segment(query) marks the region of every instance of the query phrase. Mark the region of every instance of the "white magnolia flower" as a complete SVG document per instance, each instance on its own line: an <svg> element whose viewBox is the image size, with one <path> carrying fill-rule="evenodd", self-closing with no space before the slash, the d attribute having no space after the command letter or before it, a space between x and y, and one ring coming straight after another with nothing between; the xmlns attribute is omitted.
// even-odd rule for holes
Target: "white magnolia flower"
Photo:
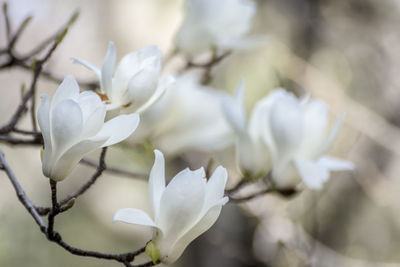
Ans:
<svg viewBox="0 0 400 267"><path fill-rule="evenodd" d="M242 155L241 159L243 167L253 171L266 171L272 163L272 178L275 184L280 188L292 187L299 183L301 178L310 189L321 189L324 182L328 180L330 171L350 170L354 169L353 163L331 157L323 156L331 146L337 135L341 125L342 117L338 119L330 131L328 131L328 108L324 102L317 100L311 100L307 98L298 99L291 93L280 89L274 91L268 96L258 102L254 109L248 129L244 128L243 94L239 93L236 99L226 98L222 102L228 120L238 133L239 141L238 149ZM241 147L240 143L245 143Z"/></svg>
<svg viewBox="0 0 400 267"><path fill-rule="evenodd" d="M186 0L185 15L184 20L176 36L176 45L179 51L189 55L194 55L208 50L213 47L229 49L236 48L245 47L257 40L245 39L245 35L250 31L253 17L256 11L256 7L255 3L245 0Z"/></svg>
<svg viewBox="0 0 400 267"><path fill-rule="evenodd" d="M42 101L37 114L39 124L44 140L44 146L43 163L42 167L44 175L56 181L60 181L64 179L84 156L84 155L101 147L105 147L119 142L127 138L137 128L139 121L139 115L135 114L121 115L104 123L104 119L106 114L106 108L98 95L92 92L88 91L81 93L78 85L75 79L71 76L67 76L60 85L53 97L52 102L47 94L40 97Z"/></svg>
<svg viewBox="0 0 400 267"><path fill-rule="evenodd" d="M74 59L74 62L81 64L94 72L98 77L100 84L100 95L102 99L107 105L107 110L113 110L117 109L122 110L126 113L131 112L141 113L142 112L156 102L165 91L168 86L172 83L173 79L170 75L160 79L161 65L161 52L156 46L146 46L139 50L125 55L120 62L113 76L116 59L116 49L113 43L110 41L106 55L103 61L102 68L100 69L84 60Z"/></svg>
<svg viewBox="0 0 400 267"><path fill-rule="evenodd" d="M259 130L260 116L261 114L254 110L248 122L246 117L244 103L244 84L242 81L238 87L234 98L227 95L223 95L221 104L226 118L237 136L237 152L238 162L242 170L252 173L256 175L265 174L270 170L270 159L269 150L267 144L263 141L262 134Z"/></svg>
<svg viewBox="0 0 400 267"><path fill-rule="evenodd" d="M191 150L207 152L220 150L232 144L234 139L234 135L221 110L219 99L219 93L214 89L200 85L197 78L191 75L185 75L178 78L175 83L171 86L156 104L141 114L142 121L134 135L132 136L135 142L146 139L150 141L168 155L180 153Z"/></svg>
<svg viewBox="0 0 400 267"><path fill-rule="evenodd" d="M166 187L164 170L165 171L163 154L159 151L155 149L155 162L150 174L149 183L149 188L153 209L153 218L141 210L127 208L117 211L114 217L114 221L119 221L131 224L150 226L153 228L153 242L158 249L160 261L167 264L175 262L180 256L188 245L192 241L211 227L215 222L219 216L223 205L227 203L229 197L224 197L224 190L227 179L227 174L226 169L220 166L216 169L209 180L206 180L205 173L203 168L193 171L186 169L178 173Z"/></svg>

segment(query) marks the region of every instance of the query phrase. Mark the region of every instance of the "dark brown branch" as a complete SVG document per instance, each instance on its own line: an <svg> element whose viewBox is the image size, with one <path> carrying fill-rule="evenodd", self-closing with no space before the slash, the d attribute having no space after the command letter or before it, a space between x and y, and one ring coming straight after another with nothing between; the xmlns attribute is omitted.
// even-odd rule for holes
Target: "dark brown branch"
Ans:
<svg viewBox="0 0 400 267"><path fill-rule="evenodd" d="M21 24L14 35L11 39L8 46L8 49L11 50L13 49L16 43L22 34L24 30L25 30L29 23L32 19L32 17L30 16L26 18Z"/></svg>
<svg viewBox="0 0 400 267"><path fill-rule="evenodd" d="M115 254L103 253L99 252L80 249L72 246L62 239L61 235L52 228L47 226L30 200L26 195L23 189L19 183L15 175L5 159L4 154L0 151L0 167L7 175L14 188L14 189L19 200L33 218L41 230L46 236L50 236L49 240L59 245L72 254L80 256L91 257L100 259L113 260L120 262L129 267L135 267L129 263L134 261L136 256L145 252L145 246L136 251L127 253ZM57 207L56 194L55 185L52 185L52 202L54 207ZM146 263L147 265L137 265L142 267L147 266L152 266L155 264L148 265L150 263Z"/></svg>
<svg viewBox="0 0 400 267"><path fill-rule="evenodd" d="M31 98L35 96L36 89L36 85L43 66L51 56L56 49L60 43L62 36L58 36L60 37L56 40L55 40L53 44L49 50L43 58L39 60L34 63L33 72L33 76L30 88L23 98L20 104L14 114L11 118L8 124L0 128L0 134L8 133L12 131L21 118L27 110L26 104Z"/></svg>
<svg viewBox="0 0 400 267"><path fill-rule="evenodd" d="M105 159L106 154L107 150L107 147L106 147L102 149L102 150L97 168L95 172L89 180L84 184L76 191L63 199L58 203L60 207L64 206L68 203L73 199L75 199L87 191L97 180L101 175L106 168ZM36 207L40 215L46 215L53 210L51 209L53 208L48 207Z"/></svg>
<svg viewBox="0 0 400 267"><path fill-rule="evenodd" d="M0 134L0 143L6 143L12 145L31 145L38 146L43 144L43 142L42 137L37 135L29 139L19 138L13 137L8 134Z"/></svg>
<svg viewBox="0 0 400 267"><path fill-rule="evenodd" d="M54 233L54 224L55 218L60 212L60 206L58 202L57 201L57 182L53 180L49 179L51 191L51 197L52 207L50 213L49 211L48 220L47 236L49 240L53 240L55 238Z"/></svg>

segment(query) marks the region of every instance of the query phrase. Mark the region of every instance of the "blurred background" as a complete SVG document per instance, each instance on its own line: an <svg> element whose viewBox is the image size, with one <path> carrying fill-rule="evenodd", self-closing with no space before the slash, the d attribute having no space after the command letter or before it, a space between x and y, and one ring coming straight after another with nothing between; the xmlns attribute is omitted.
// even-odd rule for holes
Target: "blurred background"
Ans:
<svg viewBox="0 0 400 267"><path fill-rule="evenodd" d="M246 103L249 112L254 103L274 88L284 87L300 96L308 92L314 97L322 99L330 105L333 119L345 110L346 116L344 126L330 154L345 158L355 163L356 171L352 173L333 173L322 191L316 192L306 190L289 199L268 195L240 205L227 204L216 225L190 245L181 258L174 266L230 266L400 266L400 179L400 76L397 71L400 64L400 34L398 28L400 20L400 2L396 0L350 0L344 1L322 0L257 0L258 7L252 34L268 36L268 43L253 49L234 53L213 69L211 85L218 90L233 91L242 76L246 82ZM46 67L59 78L71 73L82 81L93 81L94 75L80 66L72 64L71 57L77 57L100 66L110 39L116 44L118 58L145 45L155 44L166 54L172 49L174 36L183 18L183 1L179 0L69 0L8 0L13 30L27 15L33 15L34 19L18 44L17 51L26 51L60 28L77 8L81 15ZM129 207L150 210L146 181L106 173L85 195L79 198L73 209L56 218L56 228L69 243L79 247L107 252L125 252L140 248L152 237L149 229L111 222L114 212L121 208ZM0 172L0 266L110 266L121 266L117 263L74 256L46 240L17 199L9 181L4 174ZM37 205L49 205L50 195L48 182L41 173L39 148L30 147L16 147L0 144L0 148L5 154L28 195ZM14 68L0 70L0 126L6 123L19 102L21 84L30 82L30 73L24 70ZM150 148L123 144L112 148L107 156L107 163L129 170L148 173L154 159ZM170 178L187 163L193 168L206 164L208 160L207 155L188 150L179 160L170 156L167 171ZM61 184L59 193L61 197L79 187L95 170L86 166L79 166L67 180ZM39 93L53 94L58 85L43 79L38 84ZM165 72L175 72L183 62L179 56L167 66ZM5 26L3 16L0 21L0 47L5 46ZM229 184L234 184L234 172Z"/></svg>

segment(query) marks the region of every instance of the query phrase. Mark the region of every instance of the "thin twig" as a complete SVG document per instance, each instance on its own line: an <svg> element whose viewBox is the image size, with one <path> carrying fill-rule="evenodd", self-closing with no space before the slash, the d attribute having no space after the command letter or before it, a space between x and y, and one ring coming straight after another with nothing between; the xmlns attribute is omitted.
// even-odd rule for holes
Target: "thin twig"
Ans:
<svg viewBox="0 0 400 267"><path fill-rule="evenodd" d="M78 189L78 190L71 194L66 197L59 202L59 206L61 207L67 204L68 203L73 199L75 199L79 196L86 192L97 180L101 175L106 168L105 159L107 148L108 147L106 147L102 149L102 150L97 168L95 172L89 180ZM44 216L45 215L52 211L52 208L48 207L36 207L40 215Z"/></svg>
<svg viewBox="0 0 400 267"><path fill-rule="evenodd" d="M54 225L55 217L59 214L60 210L60 206L58 202L57 201L57 181L55 181L51 179L49 179L51 191L51 197L52 207L50 213L49 211L48 220L47 236L50 240L54 239Z"/></svg>
<svg viewBox="0 0 400 267"><path fill-rule="evenodd" d="M133 178L137 178L145 180L147 180L148 176L148 174L141 173L128 171L126 170L120 169L116 167L110 166L107 165L105 171L111 173L118 175L125 176ZM84 158L79 162L88 166L95 167L97 167L99 163L93 160Z"/></svg>
<svg viewBox="0 0 400 267"><path fill-rule="evenodd" d="M35 96L36 89L36 85L44 63L46 63L56 49L60 43L61 39L55 40L52 46L46 54L42 59L37 61L34 65L34 72L30 88L23 98L20 104L14 114L11 118L8 124L0 128L0 133L5 134L3 133L8 133L14 129L16 125L19 121L24 113L26 112L27 108L26 106L28 101Z"/></svg>
<svg viewBox="0 0 400 267"><path fill-rule="evenodd" d="M9 50L13 49L16 43L22 34L24 30L25 30L29 23L32 19L32 16L28 16L21 24L14 35L11 39L8 46L10 48L8 48Z"/></svg>
<svg viewBox="0 0 400 267"><path fill-rule="evenodd" d="M8 41L10 41L11 37L11 25L10 20L8 14L8 5L5 1L5 3L3 3L3 12L5 20L6 36Z"/></svg>
<svg viewBox="0 0 400 267"><path fill-rule="evenodd" d="M234 202L236 203L248 201L260 196L264 195L271 192L273 192L275 191L269 188L268 188L266 189L265 189L247 196L241 197L235 197L228 194L230 202Z"/></svg>
<svg viewBox="0 0 400 267"><path fill-rule="evenodd" d="M93 251L85 250L71 246L67 242L62 239L61 235L52 228L48 227L39 214L19 183L15 175L5 159L4 155L0 150L0 167L7 175L9 179L13 186L19 200L33 218L41 230L45 235L49 236L48 233L51 232L49 240L59 245L72 254L80 256L91 257L101 259L114 260L122 263L126 266L134 266L129 263L134 261L135 257L141 254L145 251L145 246L136 251L127 253L115 254L104 253ZM52 200L53 206L57 207L57 202L55 196L56 192L52 184ZM154 266L152 265L137 265L140 266Z"/></svg>
<svg viewBox="0 0 400 267"><path fill-rule="evenodd" d="M42 137L41 135L37 135L29 139L26 139L13 137L8 134L0 134L0 143L6 143L10 145L31 145L35 146L42 145L43 143Z"/></svg>

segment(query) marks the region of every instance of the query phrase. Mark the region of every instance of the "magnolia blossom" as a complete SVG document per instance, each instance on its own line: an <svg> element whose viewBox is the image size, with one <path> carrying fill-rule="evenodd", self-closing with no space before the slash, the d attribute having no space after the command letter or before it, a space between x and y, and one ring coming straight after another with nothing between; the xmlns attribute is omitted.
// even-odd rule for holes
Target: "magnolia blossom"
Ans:
<svg viewBox="0 0 400 267"><path fill-rule="evenodd" d="M197 78L191 75L185 75L177 78L176 82L171 86L156 104L144 112L141 116L142 120L137 130L132 137L134 142L149 140L157 147L165 153L170 155L180 153L191 150L207 152L220 150L232 144L234 139L234 135L221 110L219 99L220 94L214 89L200 85Z"/></svg>
<svg viewBox="0 0 400 267"><path fill-rule="evenodd" d="M153 243L158 250L159 259L162 262L168 264L175 262L180 256L189 243L210 228L216 221L221 211L223 205L227 203L229 197L224 197L224 190L227 179L227 174L226 169L220 166L216 169L208 181L206 180L205 173L203 168L193 171L186 169L178 173L166 187L165 184L165 171L163 154L159 151L155 149L155 162L150 174L149 183L150 196L153 208L153 217L140 210L127 208L117 211L114 217L114 221L119 221L131 224L150 226L153 228ZM153 262L158 260L153 258Z"/></svg>
<svg viewBox="0 0 400 267"><path fill-rule="evenodd" d="M83 60L74 59L74 62L81 64L94 72L98 77L100 84L100 96L107 105L107 110L113 110L117 109L122 110L126 113L132 112L136 112L140 113L156 102L173 80L171 76L160 79L161 65L161 52L156 46L146 46L139 50L125 55L120 62L113 77L114 68L116 61L116 48L111 41L104 59L101 70L95 66Z"/></svg>
<svg viewBox="0 0 400 267"><path fill-rule="evenodd" d="M247 127L243 105L243 92L242 87L238 92L236 98L225 97L222 102L227 119L238 134L238 149L241 156L240 161L243 168L253 172L267 171L272 166L272 178L277 187L283 188L292 187L299 183L300 177L310 189L321 189L324 182L328 180L330 171L350 170L354 168L352 163L331 157L323 156L331 146L337 135L341 125L342 117L339 118L330 131L328 131L328 108L324 102L317 100L311 100L307 98L297 99L293 94L281 89L273 91L269 96L259 101L254 108L249 125Z"/></svg>
<svg viewBox="0 0 400 267"><path fill-rule="evenodd" d="M246 46L256 40L249 40L244 37L250 30L253 17L256 11L256 7L255 3L245 0L186 0L185 15L184 20L177 34L176 43L178 50L189 55L194 55L206 51L211 48L215 47L228 49Z"/></svg>
<svg viewBox="0 0 400 267"><path fill-rule="evenodd" d="M119 142L127 138L137 128L139 121L139 115L135 114L121 115L104 123L104 119L106 114L106 108L98 95L92 92L88 91L81 93L78 85L75 79L71 76L67 76L57 90L51 102L48 95L41 95L41 104L38 111L37 117L44 141L44 150L42 167L44 175L56 181L60 181L66 178L66 177L82 158L86 154L99 148L109 146Z"/></svg>

